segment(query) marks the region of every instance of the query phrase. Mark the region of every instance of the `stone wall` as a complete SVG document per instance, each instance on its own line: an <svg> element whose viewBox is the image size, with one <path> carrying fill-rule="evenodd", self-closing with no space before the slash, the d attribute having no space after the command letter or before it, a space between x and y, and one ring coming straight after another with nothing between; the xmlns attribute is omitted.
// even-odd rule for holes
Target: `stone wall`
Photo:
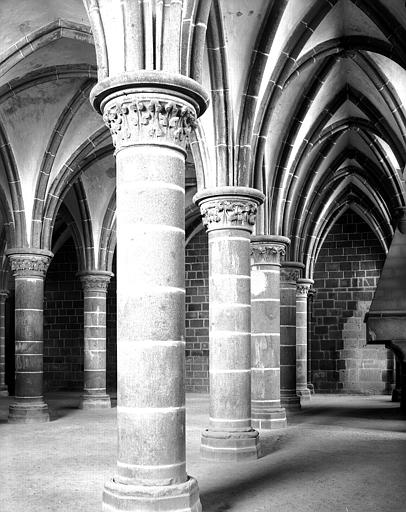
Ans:
<svg viewBox="0 0 406 512"><path fill-rule="evenodd" d="M83 321L83 293L81 283L76 276L78 267L75 249L72 239L69 239L54 257L48 270L45 282L44 301L44 383L45 391L62 390L83 390ZM116 375L116 280L114 276L108 288L107 307L107 389L115 389L117 380Z"/></svg>
<svg viewBox="0 0 406 512"><path fill-rule="evenodd" d="M385 259L385 255L379 242L367 224L356 214L348 212L339 219L326 238L316 263L314 275L316 294L314 298L311 335L312 381L317 392L370 393L390 393L393 380L393 355L382 346L365 346L366 340L364 316L370 305Z"/></svg>
<svg viewBox="0 0 406 512"><path fill-rule="evenodd" d="M54 257L48 270L45 282L44 299L44 386L45 390L52 390L83 389L83 296L81 284L76 275L78 268L73 240L69 239Z"/></svg>
<svg viewBox="0 0 406 512"><path fill-rule="evenodd" d="M186 310L185 322L186 332L186 390L196 392L207 392L209 385L208 367L209 329L208 252L208 239L206 231L202 230L189 242L186 248L185 261Z"/></svg>

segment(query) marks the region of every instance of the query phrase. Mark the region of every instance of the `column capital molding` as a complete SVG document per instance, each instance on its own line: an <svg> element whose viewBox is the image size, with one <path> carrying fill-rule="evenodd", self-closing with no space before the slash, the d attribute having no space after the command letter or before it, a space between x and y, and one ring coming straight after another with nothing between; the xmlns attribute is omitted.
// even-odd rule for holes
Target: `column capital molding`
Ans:
<svg viewBox="0 0 406 512"><path fill-rule="evenodd" d="M208 231L212 231L222 229L242 229L251 232L255 223L258 206L264 201L264 195L258 190L246 187L233 187L229 186L210 189L205 189L195 195L193 200L200 208L203 224Z"/></svg>
<svg viewBox="0 0 406 512"><path fill-rule="evenodd" d="M48 269L53 256L52 252L46 250L36 249L18 248L16 249L10 249L5 252L7 256L10 264L11 271L14 277L29 277L31 276L44 278Z"/></svg>
<svg viewBox="0 0 406 512"><path fill-rule="evenodd" d="M281 269L281 280L287 283L296 284L297 280L300 278L301 272L306 266L299 262L283 262Z"/></svg>
<svg viewBox="0 0 406 512"><path fill-rule="evenodd" d="M297 281L297 293L296 291L297 296L303 297L307 297L310 291L311 287L314 283L313 279L299 278Z"/></svg>
<svg viewBox="0 0 406 512"><path fill-rule="evenodd" d="M87 271L79 272L77 275L81 281L84 292L89 292L94 291L107 293L107 291L111 278L114 274L112 272L104 271L95 271Z"/></svg>
<svg viewBox="0 0 406 512"><path fill-rule="evenodd" d="M196 124L196 112L192 105L183 100L165 94L155 93L130 92L111 99L105 103L103 111L103 119L111 133L116 152L126 147L142 144L172 145L185 150L189 135Z"/></svg>
<svg viewBox="0 0 406 512"><path fill-rule="evenodd" d="M275 236L257 235L251 237L251 263L254 265L262 265L273 264L280 265L280 261L286 254L286 250L290 243L290 239L282 236Z"/></svg>
<svg viewBox="0 0 406 512"><path fill-rule="evenodd" d="M10 294L9 290L0 290L0 302L4 302L8 297Z"/></svg>

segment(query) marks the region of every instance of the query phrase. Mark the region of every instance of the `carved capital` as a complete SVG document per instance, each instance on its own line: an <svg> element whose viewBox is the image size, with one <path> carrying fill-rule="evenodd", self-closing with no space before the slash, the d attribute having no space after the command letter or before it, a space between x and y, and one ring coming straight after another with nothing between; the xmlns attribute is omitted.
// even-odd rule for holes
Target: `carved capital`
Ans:
<svg viewBox="0 0 406 512"><path fill-rule="evenodd" d="M204 203L200 207L203 224L208 230L227 227L231 228L235 227L244 228L250 231L255 224L256 215L258 206L256 202L246 199L241 198L237 199L213 199Z"/></svg>
<svg viewBox="0 0 406 512"><path fill-rule="evenodd" d="M78 275L82 284L83 290L85 294L92 292L101 292L106 294L111 278L113 274L109 272L104 272L100 271L100 273L96 272L87 272L79 273Z"/></svg>
<svg viewBox="0 0 406 512"><path fill-rule="evenodd" d="M286 255L286 245L282 244L274 243L269 243L261 242L259 243L251 243L251 258L252 264L256 265L273 264L280 264L280 259Z"/></svg>
<svg viewBox="0 0 406 512"><path fill-rule="evenodd" d="M10 294L8 290L0 290L0 303L4 303Z"/></svg>
<svg viewBox="0 0 406 512"><path fill-rule="evenodd" d="M288 283L291 283L296 284L296 282L299 278L300 274L299 270L294 269L290 268L283 268L282 266L281 271L281 281Z"/></svg>
<svg viewBox="0 0 406 512"><path fill-rule="evenodd" d="M196 112L192 105L179 99L159 94L152 96L139 93L129 93L107 101L104 106L103 117L105 123L111 132L114 145L117 151L124 147L145 143L150 144L170 144L185 149L189 134L196 123Z"/></svg>
<svg viewBox="0 0 406 512"><path fill-rule="evenodd" d="M12 273L14 277L40 277L44 278L48 269L49 265L51 261L51 257L47 255L33 254L28 253L26 254L18 254L14 253L8 255Z"/></svg>
<svg viewBox="0 0 406 512"><path fill-rule="evenodd" d="M311 288L314 283L314 281L310 279L306 279L304 278L302 279L298 279L297 284L297 290L296 292L297 296L303 297L307 298L307 297L310 292Z"/></svg>

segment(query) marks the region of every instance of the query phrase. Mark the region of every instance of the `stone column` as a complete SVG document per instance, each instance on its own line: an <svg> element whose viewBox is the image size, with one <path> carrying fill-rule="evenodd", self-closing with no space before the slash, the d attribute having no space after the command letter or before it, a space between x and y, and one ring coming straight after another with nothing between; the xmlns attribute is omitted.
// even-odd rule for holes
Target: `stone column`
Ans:
<svg viewBox="0 0 406 512"><path fill-rule="evenodd" d="M302 278L297 280L296 299L296 392L301 400L310 400L310 391L307 386L307 331L308 327L307 316L307 302L309 290L314 281L310 279L306 279Z"/></svg>
<svg viewBox="0 0 406 512"><path fill-rule="evenodd" d="M209 317L210 321L209 340L210 410L209 428L202 433L201 455L207 459L236 461L249 458L257 458L259 449L258 432L251 427L251 346L250 247L250 237L255 221L258 205L262 203L264 196L257 190L243 187L222 187L216 189L200 191L193 199L200 209L209 237Z"/></svg>
<svg viewBox="0 0 406 512"><path fill-rule="evenodd" d="M92 91L93 104L102 111L104 119L112 134L117 167L117 389L118 457L116 475L104 485L103 510L197 512L201 510L197 482L186 474L185 445L185 402L184 379L185 358L184 213L185 204L184 175L187 137L195 122L196 116L204 110L207 99L202 88L191 79L179 76L170 77L170 83L164 82L169 77L164 74L143 72L138 75L133 72L131 83L111 86L111 82L99 83Z"/></svg>
<svg viewBox="0 0 406 512"><path fill-rule="evenodd" d="M283 262L281 272L281 353L280 357L281 373L281 405L288 409L295 409L300 408L300 399L296 392L296 285L300 275L300 270L305 267L303 264L294 262Z"/></svg>
<svg viewBox="0 0 406 512"><path fill-rule="evenodd" d="M5 290L0 290L0 396L8 396L8 388L5 382L5 302L8 296L9 292Z"/></svg>
<svg viewBox="0 0 406 512"><path fill-rule="evenodd" d="M251 241L251 307L252 311L251 328L251 364L252 368L251 385L252 426L261 429L274 429L287 427L286 413L280 402L280 277L281 257L286 255L286 247L291 242L288 238L280 236L252 236Z"/></svg>
<svg viewBox="0 0 406 512"><path fill-rule="evenodd" d="M13 249L6 252L9 258L12 273L15 278L15 401L10 405L8 421L14 423L49 422L48 405L44 402L43 391L43 307L44 279L52 256L52 252L36 249Z"/></svg>
<svg viewBox="0 0 406 512"><path fill-rule="evenodd" d="M78 274L83 287L84 297L84 392L81 398L80 408L85 409L90 409L111 408L110 398L106 391L106 298L108 286L113 273L109 272L92 270L94 271L82 272Z"/></svg>
<svg viewBox="0 0 406 512"><path fill-rule="evenodd" d="M314 387L312 383L312 370L311 341L312 325L313 307L314 297L317 291L311 286L308 291L307 310L307 387L310 391L311 394L314 394Z"/></svg>

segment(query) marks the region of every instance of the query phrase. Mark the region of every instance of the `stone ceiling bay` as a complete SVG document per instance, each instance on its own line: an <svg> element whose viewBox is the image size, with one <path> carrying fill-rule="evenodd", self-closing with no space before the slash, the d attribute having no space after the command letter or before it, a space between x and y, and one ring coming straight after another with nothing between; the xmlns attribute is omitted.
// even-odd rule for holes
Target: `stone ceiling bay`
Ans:
<svg viewBox="0 0 406 512"><path fill-rule="evenodd" d="M15 159L18 174L20 179L25 212L28 238L31 230L31 220L37 180L48 142L52 136L57 121L65 106L70 100L77 89L80 81L71 79L65 79L34 85L30 88L9 97L0 105L0 118Z"/></svg>

